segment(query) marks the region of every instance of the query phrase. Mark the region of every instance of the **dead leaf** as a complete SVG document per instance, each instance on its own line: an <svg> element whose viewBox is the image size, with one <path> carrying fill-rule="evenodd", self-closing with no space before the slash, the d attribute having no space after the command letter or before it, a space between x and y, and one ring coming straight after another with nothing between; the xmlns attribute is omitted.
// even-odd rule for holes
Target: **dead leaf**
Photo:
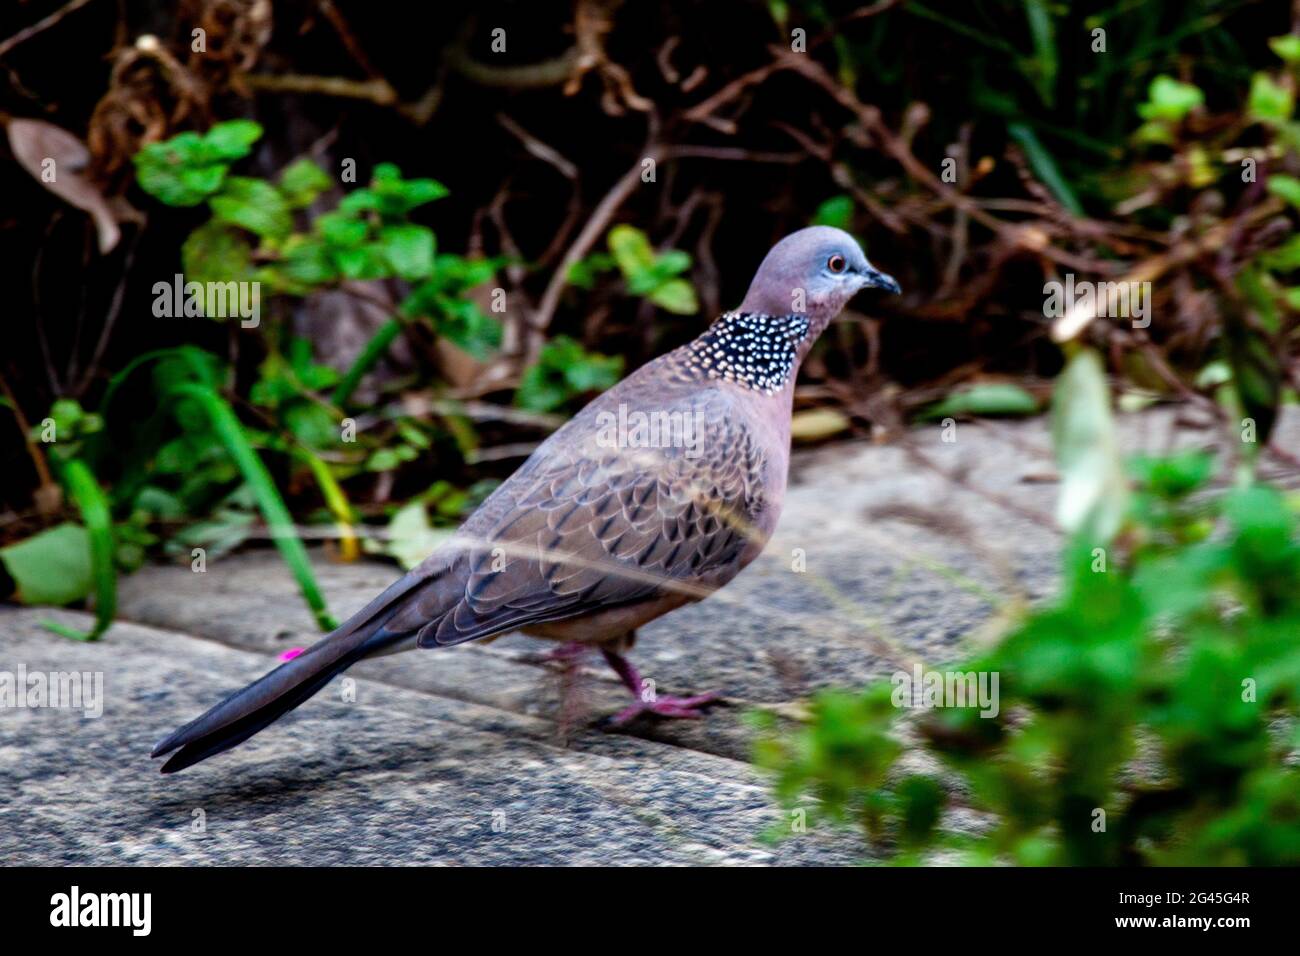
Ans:
<svg viewBox="0 0 1300 956"><path fill-rule="evenodd" d="M849 419L842 413L834 409L826 408L796 412L792 417L791 432L793 438L798 441L815 441L827 438L849 429L851 424Z"/></svg>
<svg viewBox="0 0 1300 956"><path fill-rule="evenodd" d="M104 195L84 174L90 163L90 153L81 141L66 131L45 121L19 118L10 121L8 127L9 142L16 159L46 189L70 204L88 213L96 225L100 253L107 254L121 241L118 221Z"/></svg>

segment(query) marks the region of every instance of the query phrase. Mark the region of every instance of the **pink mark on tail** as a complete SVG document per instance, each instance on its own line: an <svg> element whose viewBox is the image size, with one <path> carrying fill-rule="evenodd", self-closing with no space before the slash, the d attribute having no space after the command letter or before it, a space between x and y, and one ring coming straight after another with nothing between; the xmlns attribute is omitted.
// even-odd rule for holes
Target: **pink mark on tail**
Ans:
<svg viewBox="0 0 1300 956"><path fill-rule="evenodd" d="M304 652L305 648L300 647L296 647L287 650L280 655L279 656L279 660L286 662L292 660L300 655Z"/></svg>

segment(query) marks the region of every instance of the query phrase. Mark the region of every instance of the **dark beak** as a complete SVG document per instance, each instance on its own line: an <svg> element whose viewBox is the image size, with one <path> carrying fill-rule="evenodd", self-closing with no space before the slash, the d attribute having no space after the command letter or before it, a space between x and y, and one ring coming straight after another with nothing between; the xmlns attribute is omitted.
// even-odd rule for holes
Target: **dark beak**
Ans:
<svg viewBox="0 0 1300 956"><path fill-rule="evenodd" d="M880 288L895 294L901 294L901 288L896 280L891 276L869 266L859 272L863 288Z"/></svg>

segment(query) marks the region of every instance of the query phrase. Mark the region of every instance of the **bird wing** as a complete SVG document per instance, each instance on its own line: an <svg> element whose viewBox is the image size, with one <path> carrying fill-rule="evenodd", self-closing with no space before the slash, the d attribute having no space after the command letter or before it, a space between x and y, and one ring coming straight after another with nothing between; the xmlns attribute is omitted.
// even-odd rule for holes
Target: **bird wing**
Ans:
<svg viewBox="0 0 1300 956"><path fill-rule="evenodd" d="M468 520L452 543L411 573L426 580L397 582L383 627L387 633L416 633L421 647L446 646L533 624L579 616L676 591L698 599L739 573L746 549L755 538L754 521L763 508L764 451L740 418L707 402L701 413L696 455L687 447L621 447L601 439L592 414L582 414L549 441Z"/></svg>

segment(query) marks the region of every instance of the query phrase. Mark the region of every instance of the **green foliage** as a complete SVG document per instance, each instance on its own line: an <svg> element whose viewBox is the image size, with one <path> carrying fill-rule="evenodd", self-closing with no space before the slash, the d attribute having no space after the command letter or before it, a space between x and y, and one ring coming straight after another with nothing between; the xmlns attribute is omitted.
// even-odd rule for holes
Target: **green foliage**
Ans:
<svg viewBox="0 0 1300 956"><path fill-rule="evenodd" d="M195 205L207 199L213 217L189 235L182 248L182 266L188 279L199 282L260 281L273 291L301 296L344 280L402 279L415 285L401 307L402 316L427 318L437 333L482 359L500 345L501 325L466 295L492 278L499 263L437 253L433 230L408 220L413 211L448 194L444 186L431 178L404 179L397 165L378 163L369 184L344 196L335 209L317 214L306 229L296 229L295 217L332 185L329 177L312 159L299 158L284 169L276 182L228 174L230 163L246 154L262 131L257 125L240 121L216 125L205 137L188 132L143 149L136 162L142 188L169 205ZM383 353L368 353L363 375ZM214 314L213 302L206 301L205 313ZM396 334L386 333L385 348Z"/></svg>
<svg viewBox="0 0 1300 956"><path fill-rule="evenodd" d="M273 540L294 576L321 629L327 631L337 627L337 623L329 613L315 580L306 552L296 532L292 518L270 474L253 448L249 438L234 412L208 382L200 381L177 383L171 396L178 400L194 402L207 418L213 433L223 444L251 489L258 506L270 529Z"/></svg>
<svg viewBox="0 0 1300 956"><path fill-rule="evenodd" d="M93 587L90 539L85 528L76 523L66 522L0 549L0 562L15 585L17 599L26 604L64 605L83 599Z"/></svg>
<svg viewBox="0 0 1300 956"><path fill-rule="evenodd" d="M527 369L522 378L516 396L516 404L527 409L542 412L551 411L561 407L575 397L609 388L620 379L623 364L621 357L609 357L585 351L580 343L566 336L557 336L543 347L536 364Z"/></svg>
<svg viewBox="0 0 1300 956"><path fill-rule="evenodd" d="M964 863L1038 865L1275 865L1300 863L1300 780L1295 719L1300 691L1300 545L1295 516L1277 490L1246 484L1218 494L1205 489L1213 467L1206 454L1185 453L1171 457L1136 459L1130 466L1137 485L1118 546L1101 548L1104 520L1081 521L1065 556L1061 594L1051 604L1027 615L994 648L951 670L999 676L998 714L982 717L979 707L932 708L910 724L943 771L917 775L903 769L899 729L908 699L884 685L856 695L837 690L817 695L807 725L790 736L765 717L756 760L774 773L778 794L788 802L808 793L822 801L810 814L856 823L894 862L915 862L936 851L956 852ZM1056 435L1065 485L1078 470L1082 489L1110 486L1112 466L1097 467L1097 458L1114 453L1108 427L1093 409L1066 409ZM1058 385L1057 402L1083 406L1098 401L1095 360L1081 352ZM993 816L976 834L944 828L942 812L958 800Z"/></svg>
<svg viewBox="0 0 1300 956"><path fill-rule="evenodd" d="M608 254L596 253L573 265L567 278L571 284L587 289L592 288L598 274L617 267L629 294L649 300L664 310L677 314L694 315L700 310L693 286L681 276L691 268L691 257L678 249L656 254L645 232L626 224L613 227L607 236Z"/></svg>
<svg viewBox="0 0 1300 956"><path fill-rule="evenodd" d="M486 313L468 294L492 278L500 264L499 260L469 259L450 254L442 254L433 258L429 277L414 289L402 305L401 310L405 316L428 316L440 334L477 358L485 358L500 345L502 330L499 321Z"/></svg>
<svg viewBox="0 0 1300 956"><path fill-rule="evenodd" d="M95 624L91 631L84 632L47 621L46 626L65 636L79 640L96 640L111 624L116 611L116 548L109 500L90 469L81 458L70 458L64 462L61 477L69 495L79 508L87 532L94 588L97 597L95 609L96 615Z"/></svg>
<svg viewBox="0 0 1300 956"><path fill-rule="evenodd" d="M1020 386L1011 383L985 382L971 385L957 390L921 411L917 417L922 420L935 420L947 417L968 416L1006 416L1031 415L1039 410L1038 400Z"/></svg>
<svg viewBox="0 0 1300 956"><path fill-rule="evenodd" d="M1269 44L1271 50L1290 67L1300 64L1300 36L1293 34L1288 34L1270 39Z"/></svg>
<svg viewBox="0 0 1300 956"><path fill-rule="evenodd" d="M1139 105L1137 109L1139 115L1145 122L1135 136L1139 142L1172 145L1176 142L1179 127L1191 112L1204 107L1204 93L1196 86L1176 80L1168 75L1159 75L1150 82L1147 101Z"/></svg>
<svg viewBox="0 0 1300 956"><path fill-rule="evenodd" d="M1250 115L1259 121L1269 124L1279 124L1290 118L1294 109L1294 94L1290 87L1278 82L1268 74L1262 72L1254 75L1249 95L1248 108Z"/></svg>
<svg viewBox="0 0 1300 956"><path fill-rule="evenodd" d="M75 399L61 398L55 400L51 406L47 419L53 422L52 440L48 444L51 456L58 462L76 456L84 440L99 433L103 427L103 419L99 414L85 411ZM32 428L31 440L46 442L45 422Z"/></svg>
<svg viewBox="0 0 1300 956"><path fill-rule="evenodd" d="M265 239L277 240L289 234L293 224L288 201L276 187L261 179L232 176L227 178L220 193L209 200L215 222L243 229Z"/></svg>
<svg viewBox="0 0 1300 956"><path fill-rule="evenodd" d="M829 226L847 231L851 231L855 206L852 197L847 195L837 195L822 202L815 212L811 224Z"/></svg>
<svg viewBox="0 0 1300 956"><path fill-rule="evenodd" d="M368 433L356 433L345 412L360 381L406 326L417 322L482 359L500 345L501 327L470 296L493 277L501 262L438 253L432 229L409 220L415 210L446 195L447 189L432 179L406 179L394 164L377 164L368 185L345 195L334 207L309 214L334 182L311 158L296 159L272 179L233 175L232 165L248 155L263 131L255 122L234 121L146 146L135 159L139 186L167 206L208 206L211 216L188 235L180 251L186 280L203 283L258 282L269 295L300 297L349 279L401 279L411 284L410 294L345 374L313 361L311 344L268 323L262 327L265 355L246 399L264 427L245 426L224 394L233 372L214 356L193 347L145 353L112 378L100 410L108 409L136 370L150 364L156 413L133 429L127 446L109 445L100 414L84 412L75 402L60 400L51 411L58 439L49 452L85 522L21 542L11 554L21 599L68 603L98 592L96 635L112 620L116 569L132 570L158 545L186 558L195 546L217 554L247 540L263 519L323 629L333 626L280 489L285 470L313 482L338 530L343 556L358 554L354 514L342 483L353 476L396 469L434 452L436 441L447 441L435 428L402 415ZM442 483L434 514L443 522L470 497ZM66 565L59 594L33 583L59 561ZM449 419L448 429L461 452L476 441L467 423ZM95 474L117 471L106 495ZM203 301L204 313L220 319L214 297ZM78 574L66 559L75 552ZM128 430L120 421L115 442Z"/></svg>
<svg viewBox="0 0 1300 956"><path fill-rule="evenodd" d="M253 121L237 120L216 124L206 135L187 131L164 142L148 144L134 158L138 181L143 189L167 205L176 206L195 206L222 190L230 164L248 155L253 144L262 134L262 127Z"/></svg>

